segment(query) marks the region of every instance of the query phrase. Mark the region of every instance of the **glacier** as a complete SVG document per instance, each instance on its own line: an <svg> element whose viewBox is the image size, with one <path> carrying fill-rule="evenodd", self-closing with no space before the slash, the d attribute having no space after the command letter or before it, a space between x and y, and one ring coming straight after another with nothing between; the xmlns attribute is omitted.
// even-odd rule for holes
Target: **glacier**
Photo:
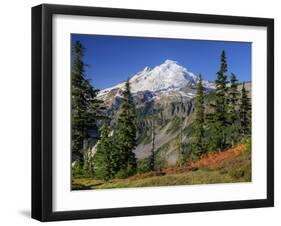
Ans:
<svg viewBox="0 0 281 226"><path fill-rule="evenodd" d="M196 86L199 81L199 77L182 66L178 62L168 59L160 65L156 66L153 68L146 67L141 71L134 75L130 77L130 82L131 90L132 94L145 91L155 92L176 91L188 85L196 89ZM102 97L107 95L111 91L115 89L123 89L125 86L125 81L112 87L101 90L98 94L98 97L102 98ZM202 80L203 87L208 90L215 89L215 84L212 82L206 80Z"/></svg>

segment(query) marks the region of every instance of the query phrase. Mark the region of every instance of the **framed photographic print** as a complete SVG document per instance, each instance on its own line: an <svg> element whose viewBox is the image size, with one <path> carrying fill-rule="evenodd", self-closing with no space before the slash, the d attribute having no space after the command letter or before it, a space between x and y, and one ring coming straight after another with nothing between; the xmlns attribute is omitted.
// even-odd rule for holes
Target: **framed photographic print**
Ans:
<svg viewBox="0 0 281 226"><path fill-rule="evenodd" d="M126 216L263 207L274 206L274 19L152 11L43 4L32 8L32 217L41 221L47 221Z"/></svg>

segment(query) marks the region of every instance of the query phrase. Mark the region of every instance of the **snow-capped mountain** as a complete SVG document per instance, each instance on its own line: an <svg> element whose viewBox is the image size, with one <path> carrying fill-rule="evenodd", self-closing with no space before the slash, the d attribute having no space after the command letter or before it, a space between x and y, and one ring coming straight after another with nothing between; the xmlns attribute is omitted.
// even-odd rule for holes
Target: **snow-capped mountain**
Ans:
<svg viewBox="0 0 281 226"><path fill-rule="evenodd" d="M149 91L153 93L176 91L180 90L187 86L191 88L195 88L199 80L199 77L182 66L175 61L171 60L167 60L160 65L153 68L146 67L141 71L131 77L130 80L131 92L134 94L141 92ZM125 81L115 86L100 91L98 96L103 99L109 93L114 90L122 90L125 85ZM214 83L205 80L202 81L204 89L214 89Z"/></svg>

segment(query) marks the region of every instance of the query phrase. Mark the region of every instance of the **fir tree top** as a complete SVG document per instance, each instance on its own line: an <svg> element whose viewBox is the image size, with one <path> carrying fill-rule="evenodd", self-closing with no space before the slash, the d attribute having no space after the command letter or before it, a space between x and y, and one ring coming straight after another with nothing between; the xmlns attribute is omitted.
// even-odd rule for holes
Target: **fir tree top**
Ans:
<svg viewBox="0 0 281 226"><path fill-rule="evenodd" d="M222 89L222 90L226 88L227 78L226 71L227 73L227 65L225 51L223 50L221 54L221 60L220 69L217 73L217 79L215 81L217 89Z"/></svg>

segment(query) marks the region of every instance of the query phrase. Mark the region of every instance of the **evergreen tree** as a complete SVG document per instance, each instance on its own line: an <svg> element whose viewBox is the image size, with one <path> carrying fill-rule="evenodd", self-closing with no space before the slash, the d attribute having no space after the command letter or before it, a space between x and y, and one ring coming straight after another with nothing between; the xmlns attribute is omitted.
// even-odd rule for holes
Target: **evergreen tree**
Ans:
<svg viewBox="0 0 281 226"><path fill-rule="evenodd" d="M110 136L109 135L109 129L107 123L103 123L105 124L101 127L101 136L97 147L97 151L94 157L94 171L95 177L102 179L107 180L113 177L114 173L112 169L112 141Z"/></svg>
<svg viewBox="0 0 281 226"><path fill-rule="evenodd" d="M117 133L119 132L117 131L115 127L113 131L112 130L111 142L112 140L111 147L111 169L112 175L114 178L120 169L120 153L118 143L118 137L119 137Z"/></svg>
<svg viewBox="0 0 281 226"><path fill-rule="evenodd" d="M83 61L84 51L85 50L80 41L76 41L73 52L73 58L71 74L72 78L72 93L71 97L72 109L72 113L71 117L72 121L72 156L76 158L77 156L82 164L83 158L81 151L84 147L83 146L84 141L89 137L89 130L97 127L96 122L100 116L100 107L101 101L97 100L96 97L98 90L95 90L87 79L85 73L85 65Z"/></svg>
<svg viewBox="0 0 281 226"><path fill-rule="evenodd" d="M245 135L250 135L251 131L251 106L250 99L248 96L248 91L246 91L245 86L245 84L243 83L241 92L241 96L239 112L240 120L240 131L243 137L247 136Z"/></svg>
<svg viewBox="0 0 281 226"><path fill-rule="evenodd" d="M184 117L182 116L180 116L181 123L180 124L180 128L178 143L178 156L177 163L180 167L181 166L184 164L185 160L185 155L183 145L183 135L184 121Z"/></svg>
<svg viewBox="0 0 281 226"><path fill-rule="evenodd" d="M227 97L227 74L226 76L227 68L227 64L226 60L225 51L222 51L221 56L221 62L220 69L217 73L217 78L215 82L216 87L215 94L215 102L212 106L214 111L213 114L209 114L208 118L210 123L211 123L211 136L210 140L209 147L212 150L223 150L226 146L226 128L228 124L227 117L228 110Z"/></svg>
<svg viewBox="0 0 281 226"><path fill-rule="evenodd" d="M134 103L132 101L132 96L130 91L130 87L129 80L127 80L123 94L122 102L119 109L117 123L117 135L118 137L117 144L119 151L119 156L118 163L120 170L122 170L124 174L135 174L137 165L136 163L136 159L135 155L133 151L136 146L136 112Z"/></svg>
<svg viewBox="0 0 281 226"><path fill-rule="evenodd" d="M203 90L202 79L201 75L199 75L199 81L197 87L197 95L195 101L195 141L194 139L192 154L197 157L199 157L203 154L205 149L204 144L204 109L205 111L204 104L204 94Z"/></svg>
<svg viewBox="0 0 281 226"><path fill-rule="evenodd" d="M238 122L239 116L237 107L238 107L239 100L239 96L240 94L237 88L238 88L238 81L235 75L236 74L231 73L230 78L230 86L228 94L228 111L230 130L229 130L232 148L234 146L237 141L237 139L239 135L239 127Z"/></svg>
<svg viewBox="0 0 281 226"><path fill-rule="evenodd" d="M151 132L152 146L151 153L149 157L149 169L152 171L156 170L155 169L155 132L154 117L154 113L152 116Z"/></svg>
<svg viewBox="0 0 281 226"><path fill-rule="evenodd" d="M84 53L84 49L81 43L77 41L74 47L74 58L72 66L72 153L80 157L80 161L82 157L80 151L83 147L83 140L88 136L86 126L86 121L87 113L86 115L87 104L87 100L85 97L85 92L84 88L85 82L84 68L85 66L83 60Z"/></svg>

